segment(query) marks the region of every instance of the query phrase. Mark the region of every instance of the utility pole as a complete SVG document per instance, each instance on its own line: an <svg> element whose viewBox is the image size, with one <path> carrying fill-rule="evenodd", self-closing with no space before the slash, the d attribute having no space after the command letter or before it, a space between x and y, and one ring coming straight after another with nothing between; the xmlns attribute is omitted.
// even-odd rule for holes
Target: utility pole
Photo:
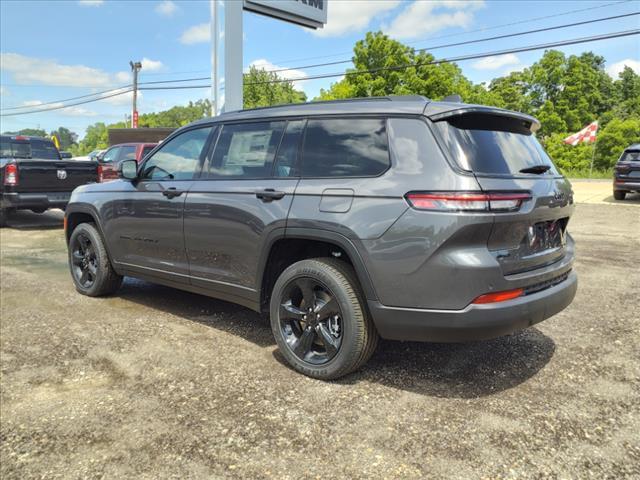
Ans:
<svg viewBox="0 0 640 480"><path fill-rule="evenodd" d="M136 62L130 61L129 63L131 67L133 78L132 114L131 119L131 128L137 128L137 123L138 118L137 109L137 99L138 77L138 73L142 66L141 62Z"/></svg>

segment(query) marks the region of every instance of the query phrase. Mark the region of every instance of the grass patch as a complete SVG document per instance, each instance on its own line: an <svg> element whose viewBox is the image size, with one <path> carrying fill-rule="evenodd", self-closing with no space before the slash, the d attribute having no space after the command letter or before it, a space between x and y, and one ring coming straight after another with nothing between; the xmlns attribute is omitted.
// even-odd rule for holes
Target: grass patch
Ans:
<svg viewBox="0 0 640 480"><path fill-rule="evenodd" d="M583 169L561 169L561 172L565 177L575 179L586 179L590 178L597 179L613 179L613 169L594 169L592 173L587 167Z"/></svg>

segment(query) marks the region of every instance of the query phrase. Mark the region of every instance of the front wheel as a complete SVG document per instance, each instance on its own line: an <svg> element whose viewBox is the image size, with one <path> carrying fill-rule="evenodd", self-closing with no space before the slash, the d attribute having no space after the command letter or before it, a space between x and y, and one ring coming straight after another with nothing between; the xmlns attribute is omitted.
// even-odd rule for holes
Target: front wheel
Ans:
<svg viewBox="0 0 640 480"><path fill-rule="evenodd" d="M77 291L81 294L94 297L112 294L120 287L123 278L113 270L100 234L94 225L89 223L82 223L75 228L70 236L68 251L71 274Z"/></svg>
<svg viewBox="0 0 640 480"><path fill-rule="evenodd" d="M378 334L367 312L357 279L351 266L341 261L320 258L300 261L287 268L277 280L272 293L270 307L271 328L281 353L293 368L308 376L324 380L336 379L360 368L372 356L378 341Z"/></svg>
<svg viewBox="0 0 640 480"><path fill-rule="evenodd" d="M617 200L624 200L627 192L619 190L614 190L614 199Z"/></svg>

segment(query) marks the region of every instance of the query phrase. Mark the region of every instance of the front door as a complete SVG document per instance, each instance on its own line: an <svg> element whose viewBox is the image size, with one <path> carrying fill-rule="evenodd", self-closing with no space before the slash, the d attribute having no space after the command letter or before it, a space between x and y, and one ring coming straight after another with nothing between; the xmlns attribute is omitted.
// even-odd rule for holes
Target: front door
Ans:
<svg viewBox="0 0 640 480"><path fill-rule="evenodd" d="M125 268L149 276L153 276L188 284L189 268L185 250L183 230L183 211L187 193L192 186L194 177L200 170L203 154L212 126L187 130L169 140L141 166L138 180L128 185L114 202L111 211L112 217L106 224L108 243L114 246L112 254L116 262Z"/></svg>
<svg viewBox="0 0 640 480"><path fill-rule="evenodd" d="M304 123L303 119L288 121L270 121L223 125L211 159L203 171L202 177L194 183L185 203L185 238L193 285L212 290L218 295L242 303L242 298L256 301L259 257L270 235L284 232L288 213L298 181L296 162L300 138Z"/></svg>

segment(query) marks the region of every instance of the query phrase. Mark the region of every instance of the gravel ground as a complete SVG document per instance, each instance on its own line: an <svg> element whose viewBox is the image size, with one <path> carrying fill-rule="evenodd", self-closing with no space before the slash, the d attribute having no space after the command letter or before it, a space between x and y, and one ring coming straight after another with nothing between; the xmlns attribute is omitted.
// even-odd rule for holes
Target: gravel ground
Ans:
<svg viewBox="0 0 640 480"><path fill-rule="evenodd" d="M286 366L276 349L267 323L251 311L227 303L129 279L115 298L91 299L75 293L67 270L60 212L37 216L24 213L1 234L1 376L0 477L5 478L324 478L536 478L640 478L640 211L635 205L579 205L569 227L577 242L580 288L571 307L535 328L496 340L465 345L383 342L365 369L338 382L324 383L298 375Z"/></svg>

